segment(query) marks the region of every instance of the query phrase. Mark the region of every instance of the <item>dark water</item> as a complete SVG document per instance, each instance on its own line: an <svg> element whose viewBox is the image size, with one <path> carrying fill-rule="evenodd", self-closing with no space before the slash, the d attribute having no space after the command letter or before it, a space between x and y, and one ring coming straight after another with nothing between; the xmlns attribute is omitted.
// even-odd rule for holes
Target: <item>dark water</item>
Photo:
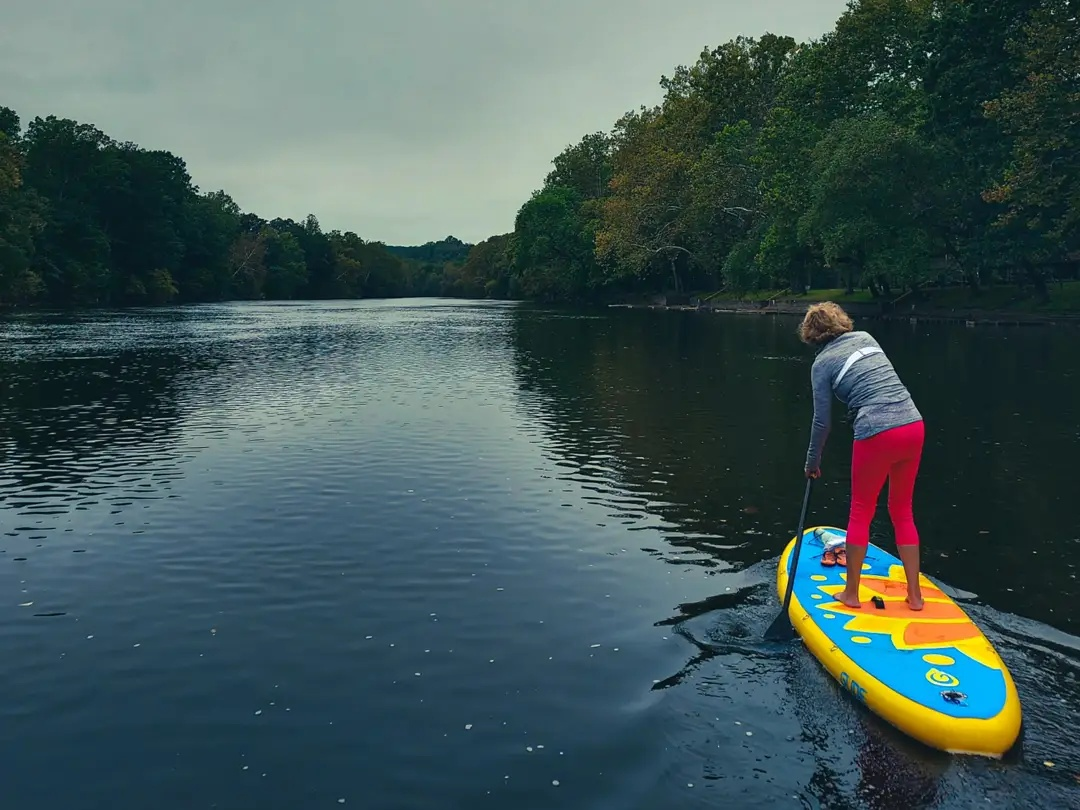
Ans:
<svg viewBox="0 0 1080 810"><path fill-rule="evenodd" d="M809 420L808 356L794 340L792 319L639 312L557 313L499 304L416 301L305 305L231 305L120 314L19 317L1 326L0 787L4 808L425 808L1051 808L1080 806L1080 621L1076 574L1080 556L1080 385L1075 362L1078 333L1055 328L999 331L871 322L927 416L929 445L915 501L928 573L979 595L967 608L999 648L1017 680L1027 720L1023 749L1006 762L953 758L922 749L858 710L799 645L768 645L759 637L776 613L775 558L796 525ZM851 429L838 419L809 512L812 523L844 522ZM874 537L888 547L890 531L883 503Z"/></svg>

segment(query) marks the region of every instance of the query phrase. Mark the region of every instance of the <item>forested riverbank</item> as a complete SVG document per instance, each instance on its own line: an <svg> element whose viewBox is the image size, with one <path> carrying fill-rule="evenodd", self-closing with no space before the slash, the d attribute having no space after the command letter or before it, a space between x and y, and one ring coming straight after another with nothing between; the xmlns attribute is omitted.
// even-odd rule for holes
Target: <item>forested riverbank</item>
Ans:
<svg viewBox="0 0 1080 810"><path fill-rule="evenodd" d="M702 52L697 62L662 78L663 103L628 112L608 132L590 133L555 157L546 181L521 208L512 233L493 237L471 252L465 274L501 286L506 277L527 297L551 299L628 296L663 292L741 297L754 289L782 293L833 287L888 302L906 295L918 302L925 287L967 286L972 297L1003 283L1031 301L1030 310L1048 301L1054 279L1076 279L1080 264L1080 36L1076 3L1068 0L864 0L852 3L831 32L815 42L801 43L781 35L741 38Z"/></svg>
<svg viewBox="0 0 1080 810"><path fill-rule="evenodd" d="M92 125L52 116L34 119L23 130L16 112L0 106L0 305L120 305L248 299L306 299L445 295L554 301L614 301L662 294L684 299L772 298L826 289L888 305L915 305L962 287L969 308L997 309L1003 300L1030 312L1074 310L1073 296L1055 296L1053 282L1080 279L1080 27L1075 0L859 0L820 41L804 42L776 34L739 38L701 52L697 61L661 78L663 102L628 112L607 132L589 133L555 157L549 175L517 213L513 231L470 245L452 237L417 247L392 247L351 232L323 232L314 214L300 222L243 212L226 191L200 192L178 155L116 141Z"/></svg>
<svg viewBox="0 0 1080 810"><path fill-rule="evenodd" d="M396 247L365 239L353 232L323 231L315 214L300 222L283 218L268 219L242 210L225 190L202 192L194 183L183 158L166 151L117 141L93 125L55 116L34 118L24 129L16 111L0 106L0 306L116 306L255 299L319 299L447 295L471 296L454 276L470 247L453 238L417 247Z"/></svg>
<svg viewBox="0 0 1080 810"><path fill-rule="evenodd" d="M817 289L796 292L789 290L752 290L733 298L725 291L697 295L673 294L629 295L608 305L636 308L667 309L771 315L803 315L808 305L818 301L831 300L841 305L856 318L897 318L957 322L969 325L1080 324L1080 281L1059 281L1047 286L1041 296L1029 286L1002 284L976 290L960 285L949 287L926 286L904 292L891 299L875 296L869 290Z"/></svg>

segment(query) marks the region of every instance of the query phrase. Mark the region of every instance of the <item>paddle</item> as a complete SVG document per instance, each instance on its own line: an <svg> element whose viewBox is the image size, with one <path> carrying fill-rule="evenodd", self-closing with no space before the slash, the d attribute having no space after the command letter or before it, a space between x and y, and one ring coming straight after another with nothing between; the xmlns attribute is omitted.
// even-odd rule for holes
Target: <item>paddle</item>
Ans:
<svg viewBox="0 0 1080 810"><path fill-rule="evenodd" d="M778 641L783 640L793 630L788 613L800 551L803 539L805 519L813 478L807 478L803 502L798 527L785 596L780 614L774 620L764 635L766 639Z"/></svg>

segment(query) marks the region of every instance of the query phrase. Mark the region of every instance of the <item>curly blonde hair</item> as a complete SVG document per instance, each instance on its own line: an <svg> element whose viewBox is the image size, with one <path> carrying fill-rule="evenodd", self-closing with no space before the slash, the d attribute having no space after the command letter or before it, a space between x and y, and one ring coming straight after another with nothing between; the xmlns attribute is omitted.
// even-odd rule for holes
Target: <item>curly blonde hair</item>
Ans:
<svg viewBox="0 0 1080 810"><path fill-rule="evenodd" d="M840 335L853 331L853 322L849 315L838 305L830 301L810 305L798 329L798 334L801 341L810 345L820 345Z"/></svg>

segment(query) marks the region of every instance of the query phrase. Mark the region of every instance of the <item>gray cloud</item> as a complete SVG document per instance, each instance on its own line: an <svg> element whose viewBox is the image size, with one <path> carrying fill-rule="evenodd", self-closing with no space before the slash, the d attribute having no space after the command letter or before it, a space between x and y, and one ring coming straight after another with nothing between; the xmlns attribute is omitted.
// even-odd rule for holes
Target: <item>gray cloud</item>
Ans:
<svg viewBox="0 0 1080 810"><path fill-rule="evenodd" d="M329 0L308 4L271 0L243 4L192 0L176 3L118 0L78 3L67 0L36 0L5 8L0 35L0 104L15 108L26 123L37 115L56 114L96 125L115 138L175 152L185 158L195 182L205 190L225 188L243 208L267 217L317 215L325 229L340 228L392 243L417 243L451 234L471 242L511 229L517 208L542 181L553 156L588 132L607 130L624 111L660 100L659 77L695 60L699 52L741 34L782 33L801 39L821 36L844 10L845 0L517 0Z"/></svg>

